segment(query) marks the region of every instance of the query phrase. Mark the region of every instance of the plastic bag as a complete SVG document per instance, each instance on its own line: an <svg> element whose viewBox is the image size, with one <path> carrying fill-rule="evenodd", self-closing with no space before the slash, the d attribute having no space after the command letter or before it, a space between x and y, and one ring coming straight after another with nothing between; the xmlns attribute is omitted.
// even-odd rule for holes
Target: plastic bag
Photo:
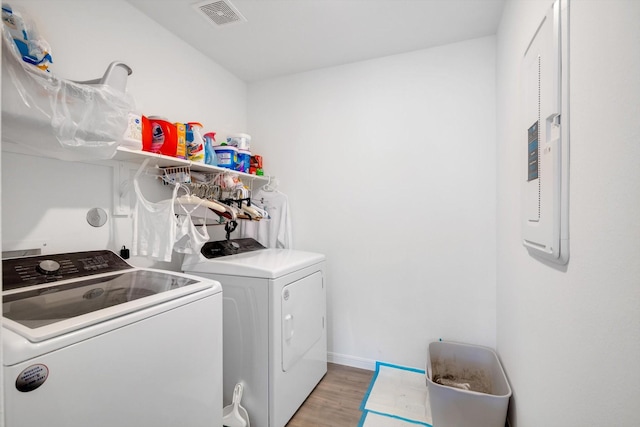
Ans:
<svg viewBox="0 0 640 427"><path fill-rule="evenodd" d="M115 62L110 65L102 78L83 82L76 82L59 78L48 67L44 69L26 61L14 39L7 23L2 24L2 98L3 140L20 144L29 151L65 160L106 159L113 157L128 125L129 112L135 110L133 99L125 93L126 79L132 70L123 63ZM47 46L44 40L30 38L29 26L21 15L22 26L32 44L42 47ZM11 9L6 3L3 7L3 16ZM15 17L18 12L11 11Z"/></svg>

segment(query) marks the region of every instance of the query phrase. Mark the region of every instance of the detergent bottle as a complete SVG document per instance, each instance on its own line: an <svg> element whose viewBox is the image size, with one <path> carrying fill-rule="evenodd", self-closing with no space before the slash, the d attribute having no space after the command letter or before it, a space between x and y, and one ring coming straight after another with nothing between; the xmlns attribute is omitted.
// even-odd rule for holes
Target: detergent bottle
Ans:
<svg viewBox="0 0 640 427"><path fill-rule="evenodd" d="M174 157L176 156L176 127L165 118L157 116L149 116L148 121L150 129L150 133L151 137L149 142L145 151L148 151ZM143 145L144 150L145 145Z"/></svg>
<svg viewBox="0 0 640 427"><path fill-rule="evenodd" d="M186 141L187 160L195 162L205 163L205 149L204 140L200 132L202 124L195 122L187 122Z"/></svg>

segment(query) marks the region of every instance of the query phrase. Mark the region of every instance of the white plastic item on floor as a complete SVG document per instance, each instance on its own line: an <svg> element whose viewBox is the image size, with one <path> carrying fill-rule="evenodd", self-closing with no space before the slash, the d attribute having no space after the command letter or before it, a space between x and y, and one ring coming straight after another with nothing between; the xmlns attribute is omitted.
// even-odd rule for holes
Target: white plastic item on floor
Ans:
<svg viewBox="0 0 640 427"><path fill-rule="evenodd" d="M223 410L223 427L250 427L250 423L248 414L245 408L240 405L243 391L243 387L241 383L237 383L234 389L232 404L227 406Z"/></svg>
<svg viewBox="0 0 640 427"><path fill-rule="evenodd" d="M438 341L429 343L426 376L429 399L434 427L472 426L477 427L504 427L511 390L502 367L495 352L491 348L459 343Z"/></svg>

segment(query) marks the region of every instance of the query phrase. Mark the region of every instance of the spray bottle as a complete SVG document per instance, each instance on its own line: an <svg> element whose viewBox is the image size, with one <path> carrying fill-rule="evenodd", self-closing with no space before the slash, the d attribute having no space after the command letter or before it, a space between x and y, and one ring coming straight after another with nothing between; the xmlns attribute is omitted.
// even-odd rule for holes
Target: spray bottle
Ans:
<svg viewBox="0 0 640 427"><path fill-rule="evenodd" d="M214 149L215 143L215 132L208 132L203 135L204 139L205 147L205 163L213 166L217 166L217 157Z"/></svg>

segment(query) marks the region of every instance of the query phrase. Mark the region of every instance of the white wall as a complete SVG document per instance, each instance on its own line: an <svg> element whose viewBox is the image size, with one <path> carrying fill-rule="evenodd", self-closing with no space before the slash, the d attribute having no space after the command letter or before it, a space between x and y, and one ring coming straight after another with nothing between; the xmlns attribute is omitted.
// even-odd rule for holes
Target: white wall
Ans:
<svg viewBox="0 0 640 427"><path fill-rule="evenodd" d="M27 13L35 21L40 34L51 44L54 62L51 68L57 76L72 80L88 80L101 77L111 61L122 60L134 70L128 81L128 90L133 96L140 112L146 115L162 115L173 121L200 121L207 130L222 132L246 130L246 84L178 39L124 1L11 1L13 7ZM2 157L2 200L3 242L35 244L47 242L47 253L105 248L118 249L123 245L131 246L131 220L127 217L112 218L113 197L112 167L106 166L72 163L5 152ZM93 207L101 207L109 213L110 221L103 228L91 228L85 220L86 212ZM147 182L151 200L167 197L168 193L153 182ZM179 269L179 259L163 267ZM146 259L133 260L140 265L154 265Z"/></svg>
<svg viewBox="0 0 640 427"><path fill-rule="evenodd" d="M249 125L254 153L264 153L265 172L278 176L281 190L289 196L293 221L294 248L325 253L328 259L328 329L330 358L341 363L372 368L375 360L424 367L427 343L438 337L495 346L495 38L489 37L461 43L260 82L249 85Z"/></svg>
<svg viewBox="0 0 640 427"><path fill-rule="evenodd" d="M571 149L570 216L571 258L566 268L555 268L530 257L520 243L520 177L521 159L518 102L520 61L526 45L551 1L511 1L507 3L497 39L497 69L494 37L252 84L249 89L249 123L255 152L265 154L265 170L280 177L281 189L291 197L295 247L328 254L330 352L335 360L365 366L375 359L421 367L427 341L440 337L497 347L514 392L510 411L512 426L639 425L640 373L636 359L640 353L640 211L639 125L640 63L636 41L640 39L640 2L633 0L574 0L571 5ZM121 59L134 69L128 86L143 113L164 115L176 121L200 120L211 130L246 130L246 86L122 1L23 1L11 2L30 13L53 48L56 73L69 79L84 80L101 76L109 62ZM54 252L129 245L130 219L121 218L98 230L88 227L84 218L91 206L111 210L113 192L110 167L63 162L2 152L2 241L46 240Z"/></svg>
<svg viewBox="0 0 640 427"><path fill-rule="evenodd" d="M640 38L640 1L594 1L572 0L570 7L570 110L570 259L567 268L557 268L530 257L520 242L520 182L524 156L518 141L524 141L525 134L518 111L519 69L525 49L551 2L507 1L498 35L497 90L498 144L497 167L498 196L497 281L497 347L514 392L510 408L511 427L525 426L640 425L640 368L638 364L640 349L640 172L638 167L640 123L640 57L637 43Z"/></svg>

